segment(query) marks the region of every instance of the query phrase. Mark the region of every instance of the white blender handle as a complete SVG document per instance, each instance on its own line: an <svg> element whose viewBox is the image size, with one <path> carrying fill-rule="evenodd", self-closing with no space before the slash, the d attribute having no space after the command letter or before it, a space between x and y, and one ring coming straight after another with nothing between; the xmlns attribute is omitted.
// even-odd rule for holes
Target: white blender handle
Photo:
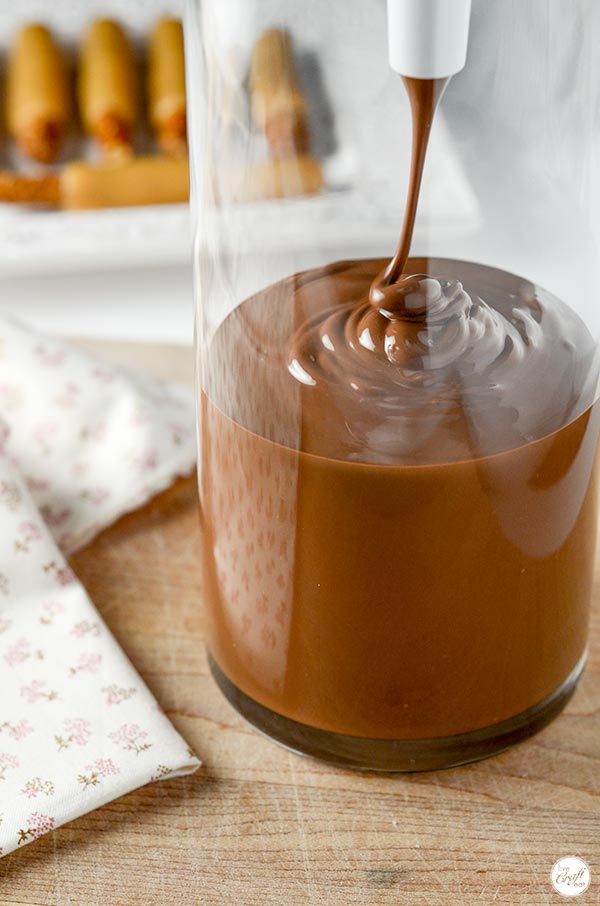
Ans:
<svg viewBox="0 0 600 906"><path fill-rule="evenodd" d="M471 7L471 0L387 0L389 57L391 68L401 75L419 79L447 78L457 73L465 66L466 58Z"/></svg>

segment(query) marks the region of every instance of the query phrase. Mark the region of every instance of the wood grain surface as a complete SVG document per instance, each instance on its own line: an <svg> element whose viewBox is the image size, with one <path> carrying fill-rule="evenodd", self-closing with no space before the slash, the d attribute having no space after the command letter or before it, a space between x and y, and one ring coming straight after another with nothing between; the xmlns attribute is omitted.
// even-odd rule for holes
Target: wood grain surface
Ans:
<svg viewBox="0 0 600 906"><path fill-rule="evenodd" d="M226 904L238 906L360 906L394 904L445 906L502 904L536 906L565 902L550 886L551 865L563 855L575 854L588 861L592 884L576 903L600 905L600 590L596 584L590 657L583 681L566 711L538 736L493 759L467 767L423 775L372 775L331 768L289 753L256 734L227 704L209 676L203 643L202 580L198 555L199 533L195 481L182 482L146 508L124 518L73 559L73 565L114 634L178 728L204 761L202 769L192 777L157 783L122 798L58 830L0 861L0 903L91 906ZM153 348L130 350L124 347L107 351L157 371L189 377L190 351Z"/></svg>

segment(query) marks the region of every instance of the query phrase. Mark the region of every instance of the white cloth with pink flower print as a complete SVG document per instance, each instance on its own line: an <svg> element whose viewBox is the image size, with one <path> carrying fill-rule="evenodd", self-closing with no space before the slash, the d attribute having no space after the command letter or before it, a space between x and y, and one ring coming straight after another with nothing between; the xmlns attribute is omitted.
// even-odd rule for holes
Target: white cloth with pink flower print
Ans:
<svg viewBox="0 0 600 906"><path fill-rule="evenodd" d="M194 772L200 763L169 722L103 622L63 556L88 540L120 515L140 505L193 467L195 456L193 401L189 392L105 364L57 340L42 339L14 323L0 322L0 855L4 855L60 825L150 781Z"/></svg>

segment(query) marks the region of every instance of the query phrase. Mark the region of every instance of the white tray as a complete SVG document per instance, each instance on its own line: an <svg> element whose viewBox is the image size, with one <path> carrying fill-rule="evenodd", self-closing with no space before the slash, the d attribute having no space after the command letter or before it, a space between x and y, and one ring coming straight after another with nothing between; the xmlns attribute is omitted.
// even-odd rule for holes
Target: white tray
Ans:
<svg viewBox="0 0 600 906"><path fill-rule="evenodd" d="M51 212L0 204L0 277L78 271L171 266L190 262L190 220L187 205L77 212ZM286 201L294 228L285 233L287 243L309 242L323 250L342 244L357 246L365 236L365 252L370 252L374 244L386 242L386 249L398 234L410 148L408 106L399 87L387 94L395 116L403 121L407 140L399 151L390 147L381 176L370 174L362 184L365 167L363 159L344 189L312 198ZM66 45L74 46L90 20L97 16L114 17L128 28L134 39L141 40L155 20L166 12L182 15L182 0L100 0L51 0L22 0L17 4L0 4L0 50L6 48L15 32L27 21L38 20L47 24ZM477 203L440 118L433 135L423 199L415 237L417 244L421 233L430 236L432 223L436 232L451 233L471 228L478 218ZM282 242L275 203L262 202L258 213L255 206L239 206L237 211L225 212L237 219L263 225L256 233L257 244ZM351 144L355 137L343 124L348 123L347 108L337 118L338 162L344 165L358 150ZM1 165L24 166L4 136L0 149ZM335 84L335 74L327 73L334 96L352 97L353 86ZM336 160L326 163L326 172L335 175ZM306 47L313 49L306 34Z"/></svg>

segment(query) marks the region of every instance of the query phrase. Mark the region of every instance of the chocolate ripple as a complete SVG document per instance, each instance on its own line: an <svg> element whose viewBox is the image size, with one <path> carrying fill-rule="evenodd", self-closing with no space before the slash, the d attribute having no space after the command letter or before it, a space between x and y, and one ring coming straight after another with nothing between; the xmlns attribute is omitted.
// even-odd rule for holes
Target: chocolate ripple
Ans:
<svg viewBox="0 0 600 906"><path fill-rule="evenodd" d="M517 277L495 269L459 262L439 261L425 271L387 285L377 278L376 262L346 262L299 282L295 294L296 311L317 307L291 338L287 351L289 373L302 387L303 448L324 455L376 463L433 462L476 457L509 449L558 429L579 413L583 396L582 385L593 348L591 336L576 314L557 298ZM339 300L341 284L354 290L354 295L332 305L327 300Z"/></svg>

